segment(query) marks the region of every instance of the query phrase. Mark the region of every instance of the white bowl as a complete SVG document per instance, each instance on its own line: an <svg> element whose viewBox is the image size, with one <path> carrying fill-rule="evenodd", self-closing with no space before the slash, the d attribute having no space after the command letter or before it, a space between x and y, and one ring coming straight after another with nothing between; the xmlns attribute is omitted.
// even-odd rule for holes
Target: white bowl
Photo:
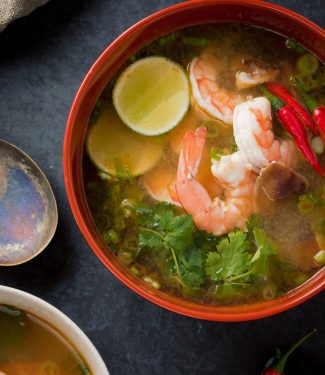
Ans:
<svg viewBox="0 0 325 375"><path fill-rule="evenodd" d="M110 375L102 359L97 350L82 330L70 319L55 307L39 298L20 290L4 286L0 286L0 304L11 305L17 308L31 313L57 328L73 345L78 351L89 366L92 374L95 375Z"/></svg>

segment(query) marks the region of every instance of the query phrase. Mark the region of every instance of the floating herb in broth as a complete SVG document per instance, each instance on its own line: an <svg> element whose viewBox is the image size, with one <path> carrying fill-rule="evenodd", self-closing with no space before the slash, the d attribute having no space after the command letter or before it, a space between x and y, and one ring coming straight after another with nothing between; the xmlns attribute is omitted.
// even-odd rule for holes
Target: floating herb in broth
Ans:
<svg viewBox="0 0 325 375"><path fill-rule="evenodd" d="M51 374L70 375L91 375L89 367L75 348L56 330L43 321L31 314L11 306L0 305L0 373L8 375L47 375Z"/></svg>
<svg viewBox="0 0 325 375"><path fill-rule="evenodd" d="M177 63L185 70L190 82L191 107L175 128L157 137L146 137L150 142L159 144L162 154L141 174L133 166L118 159L114 173L97 167L96 156L89 148L84 160L84 173L86 196L95 222L107 245L130 271L156 289L204 304L215 305L235 305L273 299L290 291L308 280L323 264L325 241L324 220L325 214L323 205L325 180L304 158L295 142L274 113L270 127L271 106L261 92L261 84L273 80L285 87L300 103L304 100L294 83L300 78L302 84L312 82L307 88L308 94L321 104L324 97L323 64L294 41L287 41L278 35L262 29L238 24L211 25L192 27L163 36L140 50L125 64L108 85L91 117L89 134L103 119L100 111L111 111L111 116L118 116L112 104L112 92L126 66L150 56L161 56ZM284 199L272 199L254 188L258 176L274 161L282 163L286 168L293 169L297 180L301 174L307 182L302 190L287 194L283 193ZM251 154L247 153L252 137L245 143L237 125L241 120L243 124L270 126L268 136L279 148L288 150L287 156L274 153L275 146L259 160L260 166L252 156L268 147L267 141ZM149 161L153 160L140 143L137 156ZM274 188L287 189L288 181L278 180ZM325 168L325 153L316 155L321 168ZM223 169L227 160L235 160L230 170ZM95 152L108 153L112 159L111 149L99 149ZM145 94L139 91L135 99L141 101ZM210 91L214 93L214 100L208 101ZM188 156L195 149L197 159ZM105 125L108 135L110 127L109 120ZM123 145L124 154L128 154L127 146ZM236 220L231 219L229 212L233 212ZM206 209L196 212L202 204ZM264 142L263 137L252 143ZM225 181L219 177L224 172ZM130 132L130 137L139 136ZM207 62L210 70L205 71Z"/></svg>

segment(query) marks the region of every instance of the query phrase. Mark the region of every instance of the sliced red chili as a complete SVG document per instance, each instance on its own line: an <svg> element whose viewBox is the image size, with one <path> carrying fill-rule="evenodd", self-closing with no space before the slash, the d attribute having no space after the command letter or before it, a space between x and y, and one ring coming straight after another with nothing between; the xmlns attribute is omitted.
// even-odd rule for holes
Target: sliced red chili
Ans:
<svg viewBox="0 0 325 375"><path fill-rule="evenodd" d="M308 136L306 130L302 121L295 111L289 106L285 104L279 99L273 95L264 87L262 87L262 91L264 95L268 98L280 121L284 127L294 139L296 142L297 146L306 159L318 173L325 177L325 172L322 168L318 161L316 156L311 147L309 143Z"/></svg>
<svg viewBox="0 0 325 375"><path fill-rule="evenodd" d="M322 136L322 138L325 144L325 107L324 105L320 105L314 98L307 93L304 86L300 81L293 77L292 81L296 86L299 90L309 110L312 114L312 117L320 132Z"/></svg>
<svg viewBox="0 0 325 375"><path fill-rule="evenodd" d="M269 82L265 84L267 88L273 95L275 95L281 99L297 113L301 118L304 124L316 135L319 133L310 115L306 109L297 99L293 97L289 90L288 90L280 84L275 82Z"/></svg>

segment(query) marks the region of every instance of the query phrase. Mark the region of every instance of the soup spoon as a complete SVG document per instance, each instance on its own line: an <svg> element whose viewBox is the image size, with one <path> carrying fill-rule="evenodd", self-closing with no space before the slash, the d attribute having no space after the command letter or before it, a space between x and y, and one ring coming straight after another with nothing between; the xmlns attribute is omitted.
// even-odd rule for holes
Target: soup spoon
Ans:
<svg viewBox="0 0 325 375"><path fill-rule="evenodd" d="M34 161L26 154L17 147L0 139L0 265L5 266L17 265L25 262L31 259L37 255L48 245L54 234L57 226L58 216L56 201L50 185L46 177Z"/></svg>

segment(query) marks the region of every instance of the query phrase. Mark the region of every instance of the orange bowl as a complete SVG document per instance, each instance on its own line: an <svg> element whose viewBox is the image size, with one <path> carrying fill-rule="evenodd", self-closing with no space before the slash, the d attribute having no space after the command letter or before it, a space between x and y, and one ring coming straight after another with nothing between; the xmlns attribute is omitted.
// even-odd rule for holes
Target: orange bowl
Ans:
<svg viewBox="0 0 325 375"><path fill-rule="evenodd" d="M276 5L256 0L193 0L172 6L147 17L133 26L116 39L102 54L91 68L80 87L72 106L68 120L65 134L63 156L64 176L68 198L77 223L86 240L97 256L114 275L130 288L145 298L167 309L189 316L202 319L220 321L241 321L261 318L275 314L288 309L306 300L325 288L325 269L321 270L305 283L285 295L270 301L265 301L251 304L225 307L202 305L182 299L152 288L131 273L107 247L97 230L87 203L84 188L82 165L85 135L90 114L96 101L110 79L127 59L146 44L163 35L188 26L213 22L240 22L268 29L294 39L305 46L323 61L325 60L325 31L305 18L291 11Z"/></svg>

